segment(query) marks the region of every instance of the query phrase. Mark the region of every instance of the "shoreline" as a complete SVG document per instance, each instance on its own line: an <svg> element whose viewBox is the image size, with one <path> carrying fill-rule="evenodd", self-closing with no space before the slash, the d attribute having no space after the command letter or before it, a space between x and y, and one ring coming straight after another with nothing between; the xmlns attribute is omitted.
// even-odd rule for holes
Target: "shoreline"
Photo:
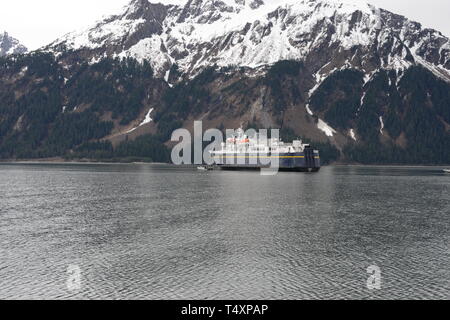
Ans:
<svg viewBox="0 0 450 320"><path fill-rule="evenodd" d="M170 163L153 162L139 161L112 161L99 161L91 159L85 159L69 160L62 158L57 157L53 158L31 159L4 159L0 160L0 165L3 164L97 164L102 165L123 164L121 165L131 164L135 165L137 164L154 165L158 165L175 166L174 164ZM331 163L333 164L322 165L322 167L392 167L407 168L405 167L414 168L441 167L443 168L450 167L450 164L436 164L430 165L422 164L370 164L348 163ZM179 167L194 167L199 165L190 165L176 166Z"/></svg>
<svg viewBox="0 0 450 320"><path fill-rule="evenodd" d="M69 160L62 158L43 158L41 159L4 159L0 160L0 165L3 164L144 164L167 165L173 165L169 163L154 162L136 161L99 161L92 159L85 159Z"/></svg>

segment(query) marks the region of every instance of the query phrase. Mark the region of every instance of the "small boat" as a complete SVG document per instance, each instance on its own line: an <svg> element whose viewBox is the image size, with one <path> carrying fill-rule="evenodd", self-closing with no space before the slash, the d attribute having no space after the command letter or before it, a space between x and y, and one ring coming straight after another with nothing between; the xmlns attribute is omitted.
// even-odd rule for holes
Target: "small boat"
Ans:
<svg viewBox="0 0 450 320"><path fill-rule="evenodd" d="M197 167L197 170L202 171L209 171L214 170L214 167L212 166L201 166Z"/></svg>
<svg viewBox="0 0 450 320"><path fill-rule="evenodd" d="M444 173L450 173L450 169L443 169Z"/></svg>

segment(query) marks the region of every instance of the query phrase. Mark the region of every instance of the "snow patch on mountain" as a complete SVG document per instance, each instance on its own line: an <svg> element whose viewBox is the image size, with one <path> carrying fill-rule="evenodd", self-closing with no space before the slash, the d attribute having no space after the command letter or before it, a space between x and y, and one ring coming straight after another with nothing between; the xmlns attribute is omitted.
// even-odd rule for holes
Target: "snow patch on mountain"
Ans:
<svg viewBox="0 0 450 320"><path fill-rule="evenodd" d="M141 61L145 59L145 60L149 61L151 66L154 70L156 74L160 74L168 69L172 64L173 58L162 50L164 44L161 38L155 35L153 36L142 40L125 52L122 52L116 56L120 58L131 57Z"/></svg>
<svg viewBox="0 0 450 320"><path fill-rule="evenodd" d="M355 141L357 141L356 135L354 129L350 129L349 134L351 138Z"/></svg>
<svg viewBox="0 0 450 320"><path fill-rule="evenodd" d="M144 120L137 126L126 132L127 134L133 132L137 129L143 126L144 125L149 123L153 121L153 119L151 117L151 113L152 113L154 109L152 108L151 108L146 115Z"/></svg>
<svg viewBox="0 0 450 320"><path fill-rule="evenodd" d="M384 134L383 131L385 127L383 117L381 116L379 117L380 125L380 134L384 135L382 134Z"/></svg>
<svg viewBox="0 0 450 320"><path fill-rule="evenodd" d="M93 49L100 48L106 45L116 43L120 41L129 34L135 31L137 27L144 23L144 19L131 20L127 19L123 19L121 20L114 20L108 23L99 25L93 28L71 33L65 36L64 44L69 48L73 50L86 49Z"/></svg>
<svg viewBox="0 0 450 320"><path fill-rule="evenodd" d="M321 119L319 119L318 122L317 127L327 135L325 136L332 137L337 133L337 132L324 121Z"/></svg>

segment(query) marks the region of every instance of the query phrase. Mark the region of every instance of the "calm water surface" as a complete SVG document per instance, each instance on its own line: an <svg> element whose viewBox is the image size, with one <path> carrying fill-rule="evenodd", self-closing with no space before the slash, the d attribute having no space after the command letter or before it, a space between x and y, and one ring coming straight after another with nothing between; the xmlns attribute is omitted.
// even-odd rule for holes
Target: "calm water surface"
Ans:
<svg viewBox="0 0 450 320"><path fill-rule="evenodd" d="M161 165L24 164L1 164L0 169L0 299L67 299L287 299L352 298L373 299L420 298L450 299L450 175L441 173L441 168L374 167L327 167L317 174L281 173L273 177L266 177L254 172L203 172ZM377 265L382 271L382 289L373 291L367 288L367 267ZM67 286L69 265L78 265L81 271L81 290L71 292Z"/></svg>

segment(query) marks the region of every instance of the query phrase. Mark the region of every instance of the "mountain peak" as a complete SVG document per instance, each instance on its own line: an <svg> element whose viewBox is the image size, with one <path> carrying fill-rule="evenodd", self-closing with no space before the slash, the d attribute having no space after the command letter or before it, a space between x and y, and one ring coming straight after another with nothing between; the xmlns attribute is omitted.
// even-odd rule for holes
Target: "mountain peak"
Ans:
<svg viewBox="0 0 450 320"><path fill-rule="evenodd" d="M149 61L159 77L165 76L173 64L177 64L181 71L192 75L211 65L224 66L242 66L255 69L273 64L281 60L307 61L316 72L326 67L331 70L353 67L368 74L380 68L401 71L417 64L422 65L441 77L450 80L450 41L439 32L429 29L423 29L421 25L406 18L358 0L285 0L275 2L264 0L170 0L162 4L155 0L132 0L122 15L113 16L84 31L70 34L50 45L47 49L56 52L66 49L86 51L84 55L95 61L103 57L130 57Z"/></svg>
<svg viewBox="0 0 450 320"><path fill-rule="evenodd" d="M12 37L8 34L9 33L5 31L2 33L0 33L0 56L3 56L13 54L20 54L24 53L28 51L26 47L23 45L16 39Z"/></svg>

